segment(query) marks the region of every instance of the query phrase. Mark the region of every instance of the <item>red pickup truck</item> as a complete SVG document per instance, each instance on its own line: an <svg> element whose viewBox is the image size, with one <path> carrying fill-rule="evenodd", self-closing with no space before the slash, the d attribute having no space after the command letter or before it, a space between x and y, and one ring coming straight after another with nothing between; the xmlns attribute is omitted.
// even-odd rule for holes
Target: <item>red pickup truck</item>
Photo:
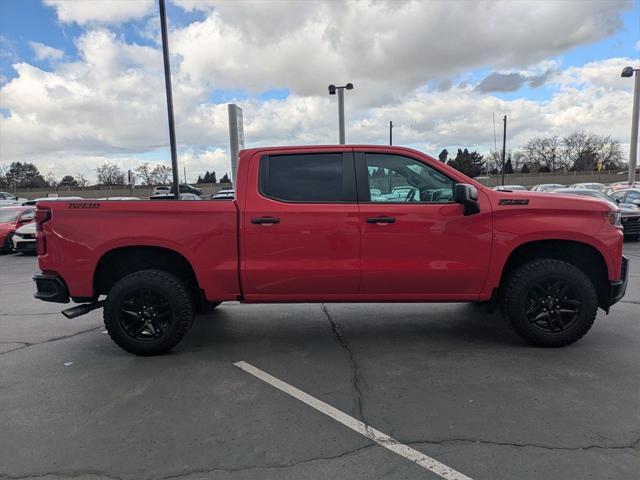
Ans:
<svg viewBox="0 0 640 480"><path fill-rule="evenodd" d="M33 276L38 288L35 297L47 301L82 304L62 312L70 318L104 306L104 323L112 339L126 351L144 356L167 352L181 340L192 324L195 310L215 308L220 302L233 300L248 303L341 302L485 302L498 305L514 330L530 344L555 347L575 342L590 329L599 307L606 311L625 294L629 263L622 253L623 236L618 210L601 200L531 192L493 191L429 156L411 149L385 146L310 146L249 149L240 153L235 199L208 201L100 201L38 202L36 216L40 273Z"/></svg>

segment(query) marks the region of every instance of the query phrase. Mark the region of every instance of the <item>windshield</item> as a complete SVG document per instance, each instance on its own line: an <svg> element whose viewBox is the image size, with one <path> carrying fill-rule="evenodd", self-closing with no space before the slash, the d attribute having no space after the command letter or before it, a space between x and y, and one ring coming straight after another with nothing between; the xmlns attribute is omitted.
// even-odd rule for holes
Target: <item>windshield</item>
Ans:
<svg viewBox="0 0 640 480"><path fill-rule="evenodd" d="M12 222L16 220L17 219L19 215L21 210L19 209L12 209L8 210L0 210L0 223L8 222Z"/></svg>

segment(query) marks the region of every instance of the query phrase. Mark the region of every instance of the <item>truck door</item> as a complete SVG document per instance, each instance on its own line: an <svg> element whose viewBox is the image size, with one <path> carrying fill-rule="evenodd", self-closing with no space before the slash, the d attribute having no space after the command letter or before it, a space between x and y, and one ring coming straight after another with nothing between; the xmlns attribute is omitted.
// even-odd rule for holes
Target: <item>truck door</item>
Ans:
<svg viewBox="0 0 640 480"><path fill-rule="evenodd" d="M308 153L302 150L266 155L253 155L248 169L245 206L241 206L241 271L244 297L248 301L294 301L302 297L306 300L320 300L339 299L340 295L357 294L359 288L360 266L360 224L358 206L356 199L353 152L336 149L326 149L319 153Z"/></svg>
<svg viewBox="0 0 640 480"><path fill-rule="evenodd" d="M362 235L362 263L361 294L377 294L381 301L386 294L395 299L428 299L432 296L439 299L467 299L481 291L489 267L492 239L492 218L488 199L480 194L481 213L464 217L462 206L453 202L453 185L457 182L422 159L391 153L355 152Z"/></svg>

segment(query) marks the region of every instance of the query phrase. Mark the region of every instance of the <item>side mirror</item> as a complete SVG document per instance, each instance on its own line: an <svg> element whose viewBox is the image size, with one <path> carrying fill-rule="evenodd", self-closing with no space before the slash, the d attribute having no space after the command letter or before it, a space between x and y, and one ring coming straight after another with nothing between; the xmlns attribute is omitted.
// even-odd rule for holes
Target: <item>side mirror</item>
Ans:
<svg viewBox="0 0 640 480"><path fill-rule="evenodd" d="M640 199L636 199L638 200L633 200L632 203L636 205L640 206Z"/></svg>
<svg viewBox="0 0 640 480"><path fill-rule="evenodd" d="M478 197L477 188L469 184L454 184L454 201L463 205L464 207L464 215L466 216L475 214L480 212L480 208L477 199Z"/></svg>

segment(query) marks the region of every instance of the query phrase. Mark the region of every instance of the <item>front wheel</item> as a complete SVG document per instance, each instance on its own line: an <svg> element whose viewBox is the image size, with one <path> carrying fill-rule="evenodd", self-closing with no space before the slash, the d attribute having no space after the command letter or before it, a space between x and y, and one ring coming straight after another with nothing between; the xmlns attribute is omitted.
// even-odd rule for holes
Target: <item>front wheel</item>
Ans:
<svg viewBox="0 0 640 480"><path fill-rule="evenodd" d="M194 309L191 294L182 281L170 273L160 270L142 270L125 276L112 287L105 302L104 313L104 321L106 329L114 342L127 352L142 356L156 355L168 352L180 342L192 324L194 316Z"/></svg>
<svg viewBox="0 0 640 480"><path fill-rule="evenodd" d="M591 327L597 314L598 296L593 283L582 270L567 262L551 259L542 259L529 262L519 267L508 277L503 288L501 302L502 311L511 326L524 340L533 345L544 347L558 347L570 344L580 339Z"/></svg>
<svg viewBox="0 0 640 480"><path fill-rule="evenodd" d="M11 253L13 249L13 244L12 239L13 237L13 233L9 233L6 237L3 245L0 245L0 253Z"/></svg>

